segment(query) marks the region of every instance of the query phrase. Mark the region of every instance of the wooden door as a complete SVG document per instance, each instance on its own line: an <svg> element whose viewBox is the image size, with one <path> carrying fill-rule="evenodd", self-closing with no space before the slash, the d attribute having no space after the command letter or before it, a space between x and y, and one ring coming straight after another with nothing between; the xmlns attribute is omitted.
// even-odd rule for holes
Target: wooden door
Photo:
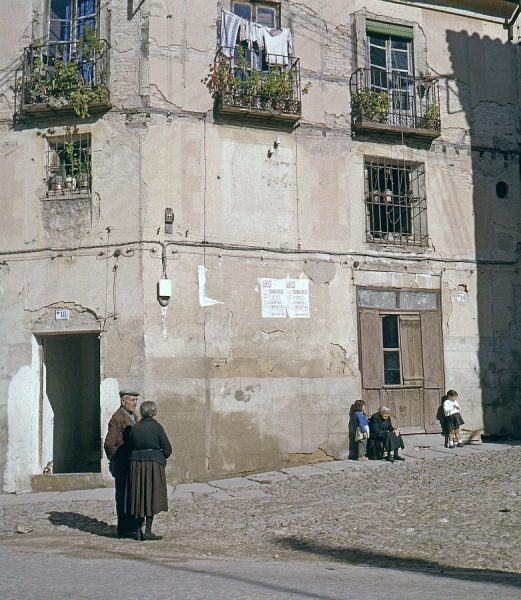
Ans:
<svg viewBox="0 0 521 600"><path fill-rule="evenodd" d="M389 406L394 424L406 433L439 431L439 424L435 418L442 392L443 376L442 348L439 311L429 311L414 313L387 313L381 310L368 310L360 309L359 314L360 351L363 397L370 413L375 412L382 403ZM398 329L398 344L386 342L385 329L391 320ZM399 377L396 372L396 364L399 364ZM387 366L392 362L393 367ZM395 357L399 354L399 360Z"/></svg>
<svg viewBox="0 0 521 600"><path fill-rule="evenodd" d="M425 429L428 433L441 432L440 422L435 419L443 392L443 354L441 328L440 317L439 312L425 312L421 314L422 350L424 369L424 397L423 408Z"/></svg>

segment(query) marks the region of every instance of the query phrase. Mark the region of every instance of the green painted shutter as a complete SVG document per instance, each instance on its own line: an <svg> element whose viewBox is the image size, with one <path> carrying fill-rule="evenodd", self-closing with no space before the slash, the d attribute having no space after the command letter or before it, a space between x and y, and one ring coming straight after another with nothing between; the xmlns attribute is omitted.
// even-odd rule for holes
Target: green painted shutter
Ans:
<svg viewBox="0 0 521 600"><path fill-rule="evenodd" d="M401 25L399 25L366 19L366 29L368 33L374 33L388 36L399 37L413 40L413 28Z"/></svg>

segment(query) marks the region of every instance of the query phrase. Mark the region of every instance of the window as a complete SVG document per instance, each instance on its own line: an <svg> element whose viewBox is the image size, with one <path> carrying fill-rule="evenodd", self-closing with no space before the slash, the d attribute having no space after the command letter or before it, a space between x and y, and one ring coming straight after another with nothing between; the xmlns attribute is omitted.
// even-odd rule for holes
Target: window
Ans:
<svg viewBox="0 0 521 600"><path fill-rule="evenodd" d="M424 168L422 164L397 162L382 158L365 159L366 228L367 241L386 243L420 245L427 245L428 241L427 230L427 219L425 189Z"/></svg>
<svg viewBox="0 0 521 600"><path fill-rule="evenodd" d="M233 13L247 20L272 29L277 29L280 25L279 5L265 3L252 1L248 2L233 2ZM238 69L235 74L244 80L250 76L249 69L251 68L268 73L269 69L266 58L266 53L260 50L256 42L249 46L247 42L239 42L238 45L242 49L241 54L246 61L247 68Z"/></svg>
<svg viewBox="0 0 521 600"><path fill-rule="evenodd" d="M243 1L233 1L233 13L245 19L270 28L275 29L280 27L280 7L278 4L258 2L253 0L247 2Z"/></svg>
<svg viewBox="0 0 521 600"><path fill-rule="evenodd" d="M368 59L371 76L371 87L376 90L385 91L389 94L390 107L392 112L411 111L414 94L412 77L414 72L412 46L413 28L401 26L393 26L389 24L372 21L367 21L367 33L369 54Z"/></svg>
<svg viewBox="0 0 521 600"><path fill-rule="evenodd" d="M91 141L90 134L76 134L64 136L47 138L46 168L47 196L51 197L82 194L88 194L91 190Z"/></svg>
<svg viewBox="0 0 521 600"><path fill-rule="evenodd" d="M49 5L49 20L48 35L50 44L57 44L65 42L73 42L80 38L86 26L96 31L97 0L50 0Z"/></svg>
<svg viewBox="0 0 521 600"><path fill-rule="evenodd" d="M85 41L88 35L97 35L96 19L97 9L97 0L50 0L49 5L48 34L48 46L43 57L43 62L53 68L56 64L56 58L66 63L75 61L78 65L78 73L84 82L89 85L93 83L95 76L95 53L89 50L85 53Z"/></svg>
<svg viewBox="0 0 521 600"><path fill-rule="evenodd" d="M384 365L384 385L401 385L400 355L399 334L398 319L398 315L382 315L382 338Z"/></svg>

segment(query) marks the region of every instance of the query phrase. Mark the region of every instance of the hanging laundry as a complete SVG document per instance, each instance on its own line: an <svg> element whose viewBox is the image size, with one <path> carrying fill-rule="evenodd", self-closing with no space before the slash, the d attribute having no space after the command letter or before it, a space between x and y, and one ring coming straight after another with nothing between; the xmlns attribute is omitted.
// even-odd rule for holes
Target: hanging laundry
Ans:
<svg viewBox="0 0 521 600"><path fill-rule="evenodd" d="M289 28L284 28L281 30L265 30L264 37L264 41L267 58L266 59L268 64L273 65L289 65L289 56L292 56L293 52L293 45L291 32Z"/></svg>
<svg viewBox="0 0 521 600"><path fill-rule="evenodd" d="M239 38L241 42L247 42L248 50L257 50L261 51L264 50L264 36L267 28L254 22L242 19L239 32ZM255 49L254 44L258 44Z"/></svg>
<svg viewBox="0 0 521 600"><path fill-rule="evenodd" d="M235 14L222 10L221 19L221 45L223 54L229 58L233 58L235 53L235 47L240 26L243 19Z"/></svg>

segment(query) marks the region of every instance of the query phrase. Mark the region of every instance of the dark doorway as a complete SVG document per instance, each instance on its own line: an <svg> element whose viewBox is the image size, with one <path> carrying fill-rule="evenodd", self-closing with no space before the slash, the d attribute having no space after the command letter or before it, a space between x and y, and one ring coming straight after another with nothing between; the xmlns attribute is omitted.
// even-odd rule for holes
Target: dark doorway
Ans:
<svg viewBox="0 0 521 600"><path fill-rule="evenodd" d="M52 435L53 473L71 473L100 472L101 464L100 423L100 360L99 339L97 334L83 334L79 335L59 335L43 337L43 357L45 368L45 390L53 415Z"/></svg>

